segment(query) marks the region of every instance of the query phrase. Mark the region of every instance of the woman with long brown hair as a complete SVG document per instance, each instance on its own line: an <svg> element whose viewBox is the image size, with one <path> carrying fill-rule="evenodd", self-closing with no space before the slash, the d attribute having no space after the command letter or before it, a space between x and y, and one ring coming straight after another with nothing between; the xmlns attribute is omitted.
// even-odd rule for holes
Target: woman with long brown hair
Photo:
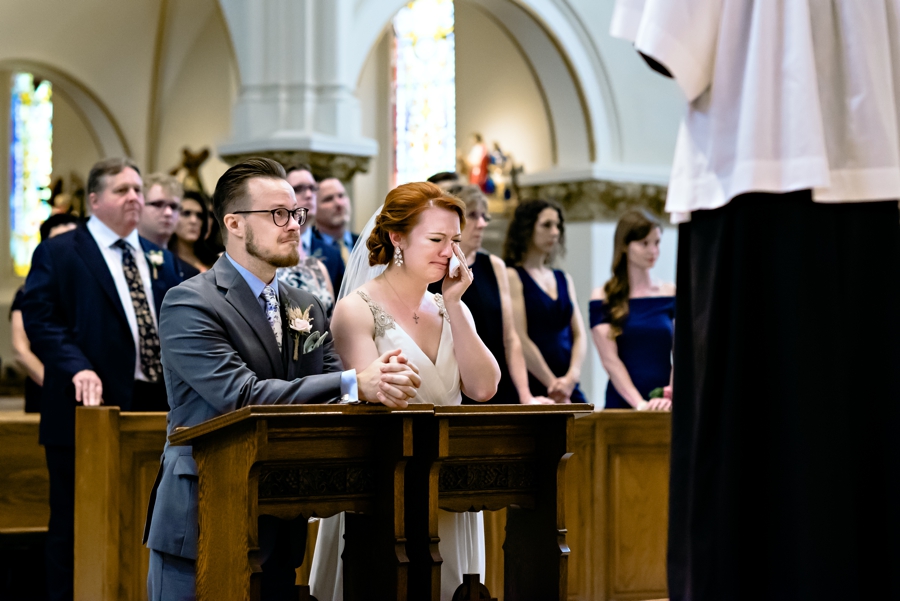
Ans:
<svg viewBox="0 0 900 601"><path fill-rule="evenodd" d="M593 291L589 308L592 335L603 365L609 376L605 409L667 410L671 408L671 356L674 332L675 286L669 283L653 282L650 273L658 258L662 230L659 222L643 210L629 210L621 218L616 228L611 277L604 286ZM664 397L648 399L650 392L659 388L664 388Z"/></svg>
<svg viewBox="0 0 900 601"><path fill-rule="evenodd" d="M561 270L552 267L555 257L564 250L565 232L563 210L554 202L543 200L529 200L518 205L510 224L504 248L504 260L508 268L510 291L516 328L520 338L529 376L531 393L536 396L546 396L559 403L587 403L578 385L586 347L582 321L571 277Z"/></svg>

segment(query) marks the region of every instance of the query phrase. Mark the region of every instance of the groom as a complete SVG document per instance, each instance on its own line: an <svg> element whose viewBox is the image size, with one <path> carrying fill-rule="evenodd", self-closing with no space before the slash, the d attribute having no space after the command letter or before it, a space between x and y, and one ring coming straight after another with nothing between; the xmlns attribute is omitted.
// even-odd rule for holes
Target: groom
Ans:
<svg viewBox="0 0 900 601"><path fill-rule="evenodd" d="M384 355L362 371L345 370L333 348L323 305L312 295L276 281L276 268L295 265L298 260L299 229L306 217L305 209L299 208L281 165L269 159L253 158L232 167L218 180L213 200L215 214L225 236L226 251L211 270L171 290L164 299L159 322L162 363L169 401L168 430L194 425L248 405L322 403L343 396L404 407L421 382L414 368L398 350ZM151 551L148 587L149 601L171 601L194 599L198 530L198 470L189 448L165 445L159 476L151 496L144 539ZM302 563L307 521L301 517L291 523L264 516L259 524L263 600L296 598L294 569ZM310 319L297 330L289 323L288 312L307 311ZM300 340L295 354L295 338Z"/></svg>

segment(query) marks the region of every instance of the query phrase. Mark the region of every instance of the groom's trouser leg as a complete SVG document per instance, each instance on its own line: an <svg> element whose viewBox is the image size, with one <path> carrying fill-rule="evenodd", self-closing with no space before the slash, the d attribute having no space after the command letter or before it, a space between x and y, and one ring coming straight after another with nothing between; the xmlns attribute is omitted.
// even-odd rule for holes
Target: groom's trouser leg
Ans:
<svg viewBox="0 0 900 601"><path fill-rule="evenodd" d="M151 549L147 583L149 601L194 601L196 597L196 561L157 551Z"/></svg>

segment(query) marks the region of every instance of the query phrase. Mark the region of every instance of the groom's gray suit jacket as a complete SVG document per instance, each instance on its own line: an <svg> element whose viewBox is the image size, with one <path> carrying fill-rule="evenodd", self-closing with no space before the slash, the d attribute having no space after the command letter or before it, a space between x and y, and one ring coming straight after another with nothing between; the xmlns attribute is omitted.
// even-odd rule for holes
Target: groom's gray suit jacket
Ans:
<svg viewBox="0 0 900 601"><path fill-rule="evenodd" d="M327 332L328 324L322 303L309 293L278 283L283 327L283 352L279 352L274 334L258 301L243 278L225 255L210 270L171 289L165 297L159 317L159 330L163 368L170 409L167 420L169 435L178 427L192 426L248 405L321 403L340 396L342 364L334 350L330 334L321 347L305 354L299 354L297 362L292 359L293 343L285 313L289 305L303 309L311 306L313 331ZM198 529L198 471L189 446L170 446L167 442L162 458L159 476L151 494L144 539L150 549L196 560Z"/></svg>

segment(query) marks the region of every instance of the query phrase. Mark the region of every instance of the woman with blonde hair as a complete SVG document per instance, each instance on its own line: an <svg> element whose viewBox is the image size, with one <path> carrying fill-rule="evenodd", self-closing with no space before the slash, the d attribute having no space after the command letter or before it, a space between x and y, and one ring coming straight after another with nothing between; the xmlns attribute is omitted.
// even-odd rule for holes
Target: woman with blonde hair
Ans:
<svg viewBox="0 0 900 601"><path fill-rule="evenodd" d="M658 259L662 230L659 222L642 210L628 210L620 219L615 232L612 276L603 287L593 291L589 308L592 335L603 365L610 379L606 394L605 409L667 410L671 408L671 384L675 302L675 285L651 281L650 271ZM664 396L650 399L650 393L656 389L664 389Z"/></svg>

